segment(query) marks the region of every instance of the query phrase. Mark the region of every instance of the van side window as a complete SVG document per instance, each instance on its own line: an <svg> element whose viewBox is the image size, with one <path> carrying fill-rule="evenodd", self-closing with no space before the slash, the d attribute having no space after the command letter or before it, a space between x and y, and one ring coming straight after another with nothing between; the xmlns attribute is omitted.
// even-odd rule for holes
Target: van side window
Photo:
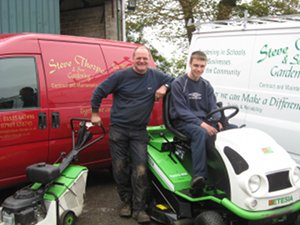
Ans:
<svg viewBox="0 0 300 225"><path fill-rule="evenodd" d="M35 59L32 57L20 57L16 58L0 58L0 110L19 109L39 107L38 101L39 97L38 92L37 77L37 73Z"/></svg>

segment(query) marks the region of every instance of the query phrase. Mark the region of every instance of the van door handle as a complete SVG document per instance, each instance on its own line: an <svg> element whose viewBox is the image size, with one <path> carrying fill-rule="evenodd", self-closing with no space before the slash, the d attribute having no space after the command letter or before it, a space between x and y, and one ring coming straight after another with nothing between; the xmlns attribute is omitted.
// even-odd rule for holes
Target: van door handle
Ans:
<svg viewBox="0 0 300 225"><path fill-rule="evenodd" d="M53 112L52 115L52 128L59 128L60 126L60 113L58 112Z"/></svg>
<svg viewBox="0 0 300 225"><path fill-rule="evenodd" d="M38 117L38 125L39 129L45 129L47 127L46 120L46 113L44 112L39 112Z"/></svg>

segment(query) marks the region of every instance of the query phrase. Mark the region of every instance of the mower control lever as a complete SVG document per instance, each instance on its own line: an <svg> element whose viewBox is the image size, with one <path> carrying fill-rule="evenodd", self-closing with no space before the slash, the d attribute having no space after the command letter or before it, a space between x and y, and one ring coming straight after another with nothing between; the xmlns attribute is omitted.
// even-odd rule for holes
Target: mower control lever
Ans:
<svg viewBox="0 0 300 225"><path fill-rule="evenodd" d="M164 133L162 131L160 134L160 138L161 137L165 140L166 140L167 143L170 143L168 139L166 138Z"/></svg>

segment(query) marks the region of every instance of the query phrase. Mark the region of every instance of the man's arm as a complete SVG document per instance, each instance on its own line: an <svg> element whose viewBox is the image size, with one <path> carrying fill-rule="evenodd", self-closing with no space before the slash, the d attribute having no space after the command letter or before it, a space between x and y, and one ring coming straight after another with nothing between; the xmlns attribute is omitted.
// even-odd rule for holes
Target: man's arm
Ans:
<svg viewBox="0 0 300 225"><path fill-rule="evenodd" d="M207 93L209 105L209 111L212 111L218 108L216 103L216 99L213 88L209 82L208 83L208 93ZM208 133L210 136L214 135L219 131L214 127L205 122L202 122L200 126L205 129L206 129ZM222 129L222 125L219 123L218 125L220 130ZM221 115L216 115L219 116Z"/></svg>
<svg viewBox="0 0 300 225"><path fill-rule="evenodd" d="M106 97L109 94L113 92L117 83L117 77L114 73L99 85L97 86L92 95L91 102L91 107L92 111L91 118L91 122L96 125L100 125L102 123L101 118L99 115L99 109L101 105L102 99Z"/></svg>
<svg viewBox="0 0 300 225"><path fill-rule="evenodd" d="M155 95L155 100L157 101L161 98L163 98L169 89L168 84L165 84L163 85L159 88L156 90Z"/></svg>
<svg viewBox="0 0 300 225"><path fill-rule="evenodd" d="M164 96L170 88L171 86L172 81L173 83L174 77L171 76L163 73L159 71L158 72L159 77L160 75L160 80L161 86L156 90L155 95L155 99L156 101L159 100L159 99L164 97Z"/></svg>
<svg viewBox="0 0 300 225"><path fill-rule="evenodd" d="M173 108L174 106L175 115L173 115L177 118L187 122L188 123L200 124L199 125L199 127L202 122L202 120L195 115L190 109L188 106L187 102L184 95L183 90L179 81L174 81L172 84L171 91L172 99L171 97Z"/></svg>
<svg viewBox="0 0 300 225"><path fill-rule="evenodd" d="M99 127L102 123L101 117L99 116L99 112L92 112L91 117L91 123L95 125L99 125Z"/></svg>
<svg viewBox="0 0 300 225"><path fill-rule="evenodd" d="M205 122L203 122L199 125L203 128L206 129L207 132L209 136L215 135L218 131L215 127L212 126Z"/></svg>
<svg viewBox="0 0 300 225"><path fill-rule="evenodd" d="M100 84L94 91L91 100L91 107L92 111L91 116L91 120L92 124L97 125L101 125L102 122L99 114L99 110L102 100L105 95L101 88Z"/></svg>
<svg viewBox="0 0 300 225"><path fill-rule="evenodd" d="M207 123L203 121L199 118L190 110L188 106L181 87L179 82L174 82L172 85L171 94L172 92L172 102L176 112L176 117L187 122L188 123L192 123L197 124L206 130L207 130L209 136L210 135L211 136L217 133L217 129Z"/></svg>

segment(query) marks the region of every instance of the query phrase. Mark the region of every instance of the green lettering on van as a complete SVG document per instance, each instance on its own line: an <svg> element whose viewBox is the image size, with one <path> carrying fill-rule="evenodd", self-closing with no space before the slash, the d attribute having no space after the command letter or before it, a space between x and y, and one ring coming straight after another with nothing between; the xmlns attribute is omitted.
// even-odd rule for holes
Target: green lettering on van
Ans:
<svg viewBox="0 0 300 225"><path fill-rule="evenodd" d="M263 55L263 58L260 59L256 62L259 63L260 63L267 59L282 55L286 55L288 53L288 49L290 48L286 47L275 48L270 48L269 49L268 44L266 44L261 48L260 53L260 55Z"/></svg>

